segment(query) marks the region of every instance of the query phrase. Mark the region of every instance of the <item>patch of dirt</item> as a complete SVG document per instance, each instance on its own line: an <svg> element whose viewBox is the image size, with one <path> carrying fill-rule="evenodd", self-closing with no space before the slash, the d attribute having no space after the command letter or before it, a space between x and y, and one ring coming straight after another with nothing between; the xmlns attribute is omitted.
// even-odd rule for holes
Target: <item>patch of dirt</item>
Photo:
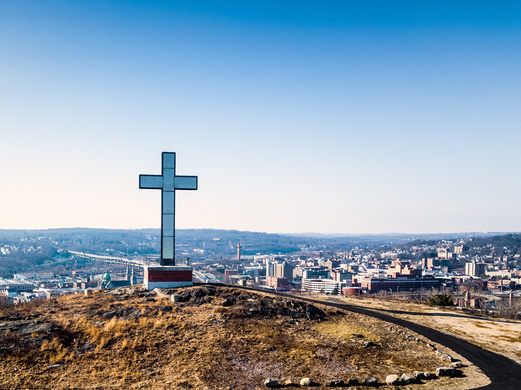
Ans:
<svg viewBox="0 0 521 390"><path fill-rule="evenodd" d="M411 373L415 371L434 371L436 367L447 364L438 357L428 343L405 329L364 316L321 307L295 300L222 287L192 287L174 291L176 303L139 288L124 288L87 296L67 296L54 300L0 309L0 388L106 388L110 387L141 388L247 389L262 388L264 380L269 377L297 382L304 376L320 383L340 379L376 377L382 383L389 374ZM467 378L437 379L419 387L424 388L465 387Z"/></svg>

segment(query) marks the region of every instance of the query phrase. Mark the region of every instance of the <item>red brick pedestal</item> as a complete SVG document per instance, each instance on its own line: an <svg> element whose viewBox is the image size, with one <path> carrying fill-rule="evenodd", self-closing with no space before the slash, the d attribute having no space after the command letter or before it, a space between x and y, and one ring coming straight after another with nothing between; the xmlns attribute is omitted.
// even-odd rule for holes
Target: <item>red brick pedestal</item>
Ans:
<svg viewBox="0 0 521 390"><path fill-rule="evenodd" d="M192 267L184 266L146 266L144 269L144 285L147 290L152 290L156 288L173 288L193 285L192 276Z"/></svg>

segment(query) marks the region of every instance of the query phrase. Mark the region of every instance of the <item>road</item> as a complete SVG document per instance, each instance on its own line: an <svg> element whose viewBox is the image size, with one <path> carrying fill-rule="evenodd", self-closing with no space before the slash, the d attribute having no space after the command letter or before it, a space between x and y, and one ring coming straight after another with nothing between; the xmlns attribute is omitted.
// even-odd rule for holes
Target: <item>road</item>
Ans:
<svg viewBox="0 0 521 390"><path fill-rule="evenodd" d="M261 292L284 297L289 297L308 302L327 306L365 315L401 326L411 330L427 338L448 348L467 359L479 368L492 382L488 385L479 389L510 390L521 390L521 366L512 360L496 353L484 349L469 342L454 336L446 334L428 327L421 325L375 310L361 307L350 304L318 300L297 295L267 290L236 286L228 286L231 287Z"/></svg>

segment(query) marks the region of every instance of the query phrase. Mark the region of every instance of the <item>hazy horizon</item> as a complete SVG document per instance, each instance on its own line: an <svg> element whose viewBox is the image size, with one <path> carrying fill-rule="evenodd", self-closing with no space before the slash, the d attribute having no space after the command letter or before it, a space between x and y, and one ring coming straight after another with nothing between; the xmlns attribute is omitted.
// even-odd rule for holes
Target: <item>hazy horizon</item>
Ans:
<svg viewBox="0 0 521 390"><path fill-rule="evenodd" d="M159 174L162 151L177 151L177 172L181 175L199 175L199 190L178 192L176 223L179 228L190 226L273 232L320 232L328 234L406 232L521 231L521 111L518 106L521 99L521 2L504 3L431 1L365 2L184 1L80 2L39 0L0 3L0 228L67 226L122 228L160 225L160 193L138 189L138 174Z"/></svg>
<svg viewBox="0 0 521 390"><path fill-rule="evenodd" d="M521 234L521 231L449 231L427 232L414 232L392 231L375 233L367 232L350 233L348 232L333 232L329 233L321 232L295 232L273 231L260 231L248 229L214 228L212 227L182 227L175 230L212 230L233 231L249 233L253 233L286 235L307 236L336 236L340 237L355 236L363 236L406 235L417 236L428 235L467 235L471 234L482 235L496 234L500 235L513 234ZM35 231L58 230L72 230L76 229L95 230L156 230L160 231L160 227L130 227L126 228L110 227L99 227L70 226L66 227L52 227L30 228L0 228L0 232L5 231Z"/></svg>

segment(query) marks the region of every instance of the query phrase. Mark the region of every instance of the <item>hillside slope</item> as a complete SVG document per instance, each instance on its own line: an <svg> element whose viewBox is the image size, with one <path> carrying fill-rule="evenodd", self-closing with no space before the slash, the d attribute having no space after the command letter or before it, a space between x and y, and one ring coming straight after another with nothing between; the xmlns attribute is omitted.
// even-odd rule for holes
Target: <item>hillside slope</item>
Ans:
<svg viewBox="0 0 521 390"><path fill-rule="evenodd" d="M269 377L297 382L304 376L322 384L332 380L355 378L361 381L373 376L382 383L389 374L411 373L416 370L433 372L438 366L446 365L427 343L399 327L380 322L365 316L334 311L293 300L221 287L193 287L176 291L177 303L138 288L100 292L90 296L68 296L57 300L0 309L0 388L103 388L114 387L147 388L237 388L242 389L263 388L264 380ZM468 378L443 378L425 383L421 388L468 387Z"/></svg>

